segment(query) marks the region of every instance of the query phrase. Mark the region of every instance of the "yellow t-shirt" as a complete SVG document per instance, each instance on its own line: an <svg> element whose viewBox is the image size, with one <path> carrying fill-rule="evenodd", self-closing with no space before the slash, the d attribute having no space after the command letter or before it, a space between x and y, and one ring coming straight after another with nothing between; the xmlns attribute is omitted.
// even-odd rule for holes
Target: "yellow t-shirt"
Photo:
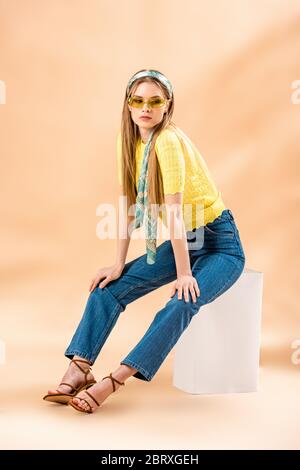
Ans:
<svg viewBox="0 0 300 470"><path fill-rule="evenodd" d="M210 174L205 161L193 143L179 127L173 127L164 129L157 138L155 144L155 148L161 171L163 180L164 194L173 194L177 192L183 192L183 211L186 230L190 230L204 225L215 220L222 212L226 207L222 199L222 195L217 189ZM139 137L136 147L136 189L138 186L138 180L142 163L144 151L146 145ZM117 163L119 184L121 185L121 131L119 131L117 138ZM164 210L160 216L164 224L167 225Z"/></svg>

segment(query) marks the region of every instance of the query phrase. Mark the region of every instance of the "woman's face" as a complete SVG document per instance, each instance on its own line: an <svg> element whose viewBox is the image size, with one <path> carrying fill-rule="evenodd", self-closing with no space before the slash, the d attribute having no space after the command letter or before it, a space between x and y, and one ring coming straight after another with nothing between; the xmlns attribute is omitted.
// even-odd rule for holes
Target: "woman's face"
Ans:
<svg viewBox="0 0 300 470"><path fill-rule="evenodd" d="M131 112L131 116L133 121L139 126L140 130L146 131L150 131L153 127L160 123L168 107L168 103L167 103L161 107L155 108L150 108L148 104L144 102L142 108L138 108L128 105ZM146 100L158 96L162 98L166 98L161 90L155 83L144 82L140 83L131 95L132 96L138 96ZM147 116L152 119L142 119L142 116Z"/></svg>

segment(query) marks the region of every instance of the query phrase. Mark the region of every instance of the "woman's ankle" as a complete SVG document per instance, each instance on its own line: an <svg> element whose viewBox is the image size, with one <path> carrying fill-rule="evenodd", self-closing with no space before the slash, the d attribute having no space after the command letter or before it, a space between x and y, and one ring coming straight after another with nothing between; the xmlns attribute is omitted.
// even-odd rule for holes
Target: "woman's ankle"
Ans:
<svg viewBox="0 0 300 470"><path fill-rule="evenodd" d="M120 364L120 366L113 372L112 373L113 378L114 378L121 382L125 382L126 380L137 372L137 369L134 369L134 368L124 364Z"/></svg>
<svg viewBox="0 0 300 470"><path fill-rule="evenodd" d="M76 355L74 355L72 359L74 360L83 361L87 362L91 367L92 363L90 360L89 360L80 356Z"/></svg>

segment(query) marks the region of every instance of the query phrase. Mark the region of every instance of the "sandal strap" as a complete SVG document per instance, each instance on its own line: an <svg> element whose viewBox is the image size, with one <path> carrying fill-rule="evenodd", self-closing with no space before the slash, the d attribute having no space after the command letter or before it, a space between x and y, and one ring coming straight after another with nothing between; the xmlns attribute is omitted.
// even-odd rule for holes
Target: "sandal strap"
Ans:
<svg viewBox="0 0 300 470"><path fill-rule="evenodd" d="M73 359L69 362L72 362L84 373L85 377L85 386L87 383L87 376L90 371L91 371L91 367L87 368L86 370L80 366L77 362L80 362L89 364L89 366L91 366L90 362L85 360L77 359Z"/></svg>
<svg viewBox="0 0 300 470"><path fill-rule="evenodd" d="M93 395L89 392L87 390L83 391L91 398L92 398L97 405L97 406L101 406L100 405Z"/></svg>
<svg viewBox="0 0 300 470"><path fill-rule="evenodd" d="M118 381L117 379L112 376L112 373L109 374L111 375L103 377L102 380L104 380L106 378L110 378L112 382L113 390L114 393L116 389L114 381L115 382L116 382L121 385L125 385L125 383L123 382Z"/></svg>
<svg viewBox="0 0 300 470"><path fill-rule="evenodd" d="M90 362L89 361L76 359L76 360L73 359L69 362L73 362L83 373L87 374L91 367L87 368L89 369L84 369L77 363L80 362L90 364L88 365L91 366Z"/></svg>
<svg viewBox="0 0 300 470"><path fill-rule="evenodd" d="M85 393L97 404L98 408L100 405L97 400L96 400L94 396L86 390L84 390L84 394ZM89 411L92 411L92 408L90 404L85 398L77 397L76 398L78 399L85 402L89 407Z"/></svg>
<svg viewBox="0 0 300 470"><path fill-rule="evenodd" d="M58 387L60 387L62 385L66 385L70 387L71 389L70 393L72 393L72 390L76 391L76 389L73 385L66 383L60 383ZM64 392L59 392L62 393Z"/></svg>
<svg viewBox="0 0 300 470"><path fill-rule="evenodd" d="M92 408L89 402L85 399L80 397L75 397L78 399L85 402L88 406L89 407L89 411L92 412ZM75 406L75 403L74 404Z"/></svg>
<svg viewBox="0 0 300 470"><path fill-rule="evenodd" d="M61 385L65 385L69 386L72 390L76 391L82 386L77 387L77 388L70 384L66 383L60 383L59 386ZM73 391L69 392L72 393L72 392ZM62 393L61 391L60 393Z"/></svg>
<svg viewBox="0 0 300 470"><path fill-rule="evenodd" d="M85 370L76 362L80 362L89 364L89 366L91 366L90 362L86 360L77 359L75 360L73 359L69 362L73 362L84 374L85 375L84 379L84 383L85 387L88 383L87 378L88 373L91 371L91 367ZM80 384L77 388L70 384L66 383L60 383L59 386L62 385L66 385L70 387L71 387L71 389L77 392L82 386L82 384ZM72 391L69 393L73 393Z"/></svg>

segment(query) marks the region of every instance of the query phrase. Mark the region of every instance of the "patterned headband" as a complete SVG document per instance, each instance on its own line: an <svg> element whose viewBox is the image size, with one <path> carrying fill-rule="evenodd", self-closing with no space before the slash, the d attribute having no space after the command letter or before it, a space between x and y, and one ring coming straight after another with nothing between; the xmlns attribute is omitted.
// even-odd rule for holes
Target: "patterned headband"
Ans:
<svg viewBox="0 0 300 470"><path fill-rule="evenodd" d="M132 85L137 79L148 76L157 78L158 80L164 84L167 88L171 97L173 96L173 88L170 82L162 73L154 71L155 70L146 70L148 71L143 71L139 72L132 76L132 77L129 81L127 87L127 95L129 95L129 91Z"/></svg>

